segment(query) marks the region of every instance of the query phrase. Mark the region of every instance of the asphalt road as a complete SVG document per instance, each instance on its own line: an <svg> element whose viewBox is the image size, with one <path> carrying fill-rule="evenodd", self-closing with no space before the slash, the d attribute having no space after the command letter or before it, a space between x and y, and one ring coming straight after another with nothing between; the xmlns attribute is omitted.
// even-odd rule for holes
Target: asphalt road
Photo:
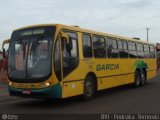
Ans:
<svg viewBox="0 0 160 120"><path fill-rule="evenodd" d="M109 90L102 91L93 99L89 101L83 101L81 97L76 97L63 100L59 100L49 101L45 100L29 99L20 99L8 101L4 101L0 103L0 113L4 113L25 114L91 114L112 113L159 113L160 111L160 73L157 77L148 82L146 86L141 87L137 88L133 88L129 86L124 86L112 89L107 89Z"/></svg>

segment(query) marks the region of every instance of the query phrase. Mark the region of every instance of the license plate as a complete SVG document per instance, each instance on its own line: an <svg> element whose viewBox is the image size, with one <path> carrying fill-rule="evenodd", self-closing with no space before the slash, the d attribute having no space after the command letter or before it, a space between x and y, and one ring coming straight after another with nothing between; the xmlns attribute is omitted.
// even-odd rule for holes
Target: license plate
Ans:
<svg viewBox="0 0 160 120"><path fill-rule="evenodd" d="M23 92L21 93L26 94L31 94L31 91L29 90L23 90Z"/></svg>

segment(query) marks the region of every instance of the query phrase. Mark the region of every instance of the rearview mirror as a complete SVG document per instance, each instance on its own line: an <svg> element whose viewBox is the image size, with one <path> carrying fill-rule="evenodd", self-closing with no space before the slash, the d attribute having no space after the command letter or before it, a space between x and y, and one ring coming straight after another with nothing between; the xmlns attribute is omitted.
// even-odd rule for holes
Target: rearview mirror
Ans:
<svg viewBox="0 0 160 120"><path fill-rule="evenodd" d="M6 57L6 53L4 52L6 52L4 46L6 44L8 44L12 41L9 39L5 40L4 39L2 46L3 52L3 56L4 60Z"/></svg>
<svg viewBox="0 0 160 120"><path fill-rule="evenodd" d="M67 46L67 48L69 51L72 50L73 45L72 42L72 38L70 37L65 33L61 32L61 36L62 46L62 51L64 48L64 43L66 40Z"/></svg>
<svg viewBox="0 0 160 120"><path fill-rule="evenodd" d="M3 58L5 59L6 58L5 49L4 47L3 49Z"/></svg>

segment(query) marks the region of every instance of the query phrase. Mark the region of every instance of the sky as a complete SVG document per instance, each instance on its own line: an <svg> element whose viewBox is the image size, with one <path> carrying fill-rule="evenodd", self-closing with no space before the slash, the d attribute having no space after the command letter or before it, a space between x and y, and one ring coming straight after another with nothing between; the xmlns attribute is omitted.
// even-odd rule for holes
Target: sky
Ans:
<svg viewBox="0 0 160 120"><path fill-rule="evenodd" d="M147 37L146 27L150 28L149 33L149 41L155 43L160 43L160 0L1 0L0 7L0 50L2 46L2 41L11 37L12 32L14 29L30 25L38 24L57 23L69 25L77 25L81 27L81 28L85 28L101 32L104 32L118 35L132 38L133 37L138 37L146 41Z"/></svg>

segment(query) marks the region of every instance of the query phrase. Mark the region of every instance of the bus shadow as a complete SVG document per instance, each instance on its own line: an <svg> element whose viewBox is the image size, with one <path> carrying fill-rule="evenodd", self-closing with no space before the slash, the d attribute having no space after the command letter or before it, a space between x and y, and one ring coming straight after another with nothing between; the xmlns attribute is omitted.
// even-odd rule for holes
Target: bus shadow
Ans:
<svg viewBox="0 0 160 120"><path fill-rule="evenodd" d="M87 101L84 100L82 94L81 96L77 96L63 99L56 99L58 100L52 99L31 99L27 98L23 99L20 100L18 104L17 101L15 105L17 107L25 108L23 107L28 108L44 108L42 109L47 108L47 109L49 108L53 109L58 108L63 108L69 106L73 106L77 104L81 104L88 103L94 101L98 101L99 99L103 99L107 98L128 92L137 91L137 92L141 89L147 89L147 87L149 87L155 84L152 82L148 82L145 86L137 88L135 88L130 85L125 85L117 87L104 90L98 92L94 98L94 99Z"/></svg>
<svg viewBox="0 0 160 120"><path fill-rule="evenodd" d="M15 105L16 107L25 108L23 107L28 108L41 108L39 109L44 108L48 108L46 109L51 108L60 108L65 106L72 105L79 103L83 101L82 96L75 96L77 97L73 97L62 99L37 99L25 98L20 100L18 104L17 101Z"/></svg>

